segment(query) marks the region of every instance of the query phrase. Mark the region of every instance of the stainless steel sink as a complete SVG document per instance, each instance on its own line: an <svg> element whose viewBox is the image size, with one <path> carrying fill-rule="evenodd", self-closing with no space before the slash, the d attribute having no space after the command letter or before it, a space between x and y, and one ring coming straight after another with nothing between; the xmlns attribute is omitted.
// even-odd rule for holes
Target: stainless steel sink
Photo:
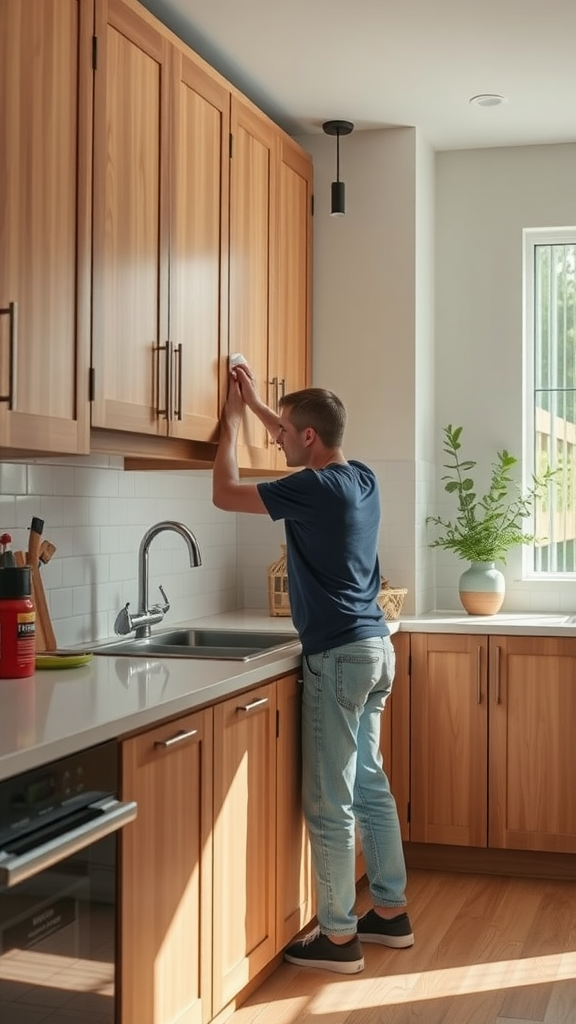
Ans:
<svg viewBox="0 0 576 1024"><path fill-rule="evenodd" d="M247 661L300 646L298 638L294 633L275 633L266 631L229 630L217 629L180 628L161 632L152 633L150 637L138 639L134 638L123 639L94 646L90 649L96 655L123 655L135 657L166 657L220 659L240 661Z"/></svg>

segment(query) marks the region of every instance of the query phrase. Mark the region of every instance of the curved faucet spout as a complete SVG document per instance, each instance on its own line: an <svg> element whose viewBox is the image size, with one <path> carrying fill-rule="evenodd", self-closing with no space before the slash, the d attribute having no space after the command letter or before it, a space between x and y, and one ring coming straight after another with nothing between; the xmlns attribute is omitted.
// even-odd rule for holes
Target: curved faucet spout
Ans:
<svg viewBox="0 0 576 1024"><path fill-rule="evenodd" d="M158 522L147 530L140 543L138 561L138 605L139 613L145 616L149 611L148 603L149 599L148 591L149 571L148 565L150 544L159 533L166 531L177 532L184 540L188 548L191 568L202 564L200 549L194 533L184 524L174 521L167 520ZM150 624L144 624L138 628L138 633L144 630L140 635L149 635L150 629Z"/></svg>

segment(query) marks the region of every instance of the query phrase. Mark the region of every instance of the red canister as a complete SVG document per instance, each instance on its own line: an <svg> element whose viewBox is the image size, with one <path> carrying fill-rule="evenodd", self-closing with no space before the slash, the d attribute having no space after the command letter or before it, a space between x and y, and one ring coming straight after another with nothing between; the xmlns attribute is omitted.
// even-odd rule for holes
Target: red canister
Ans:
<svg viewBox="0 0 576 1024"><path fill-rule="evenodd" d="M31 598L32 586L30 566L0 568L0 678L14 679L32 675L35 670L35 610Z"/></svg>

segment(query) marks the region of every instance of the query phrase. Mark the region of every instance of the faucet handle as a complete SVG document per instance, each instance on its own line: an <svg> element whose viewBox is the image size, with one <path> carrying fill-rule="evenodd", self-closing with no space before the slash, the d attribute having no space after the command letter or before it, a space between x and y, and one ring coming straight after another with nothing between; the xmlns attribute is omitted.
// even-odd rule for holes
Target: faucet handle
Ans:
<svg viewBox="0 0 576 1024"><path fill-rule="evenodd" d="M121 609L116 618L114 626L115 633L119 635L127 635L133 628L132 618L128 610L130 602L127 602L124 608Z"/></svg>
<svg viewBox="0 0 576 1024"><path fill-rule="evenodd" d="M168 600L165 592L162 586L163 585L159 585L159 589L161 594L164 601L164 605L162 606L162 610L163 614L166 614L170 608L170 604Z"/></svg>

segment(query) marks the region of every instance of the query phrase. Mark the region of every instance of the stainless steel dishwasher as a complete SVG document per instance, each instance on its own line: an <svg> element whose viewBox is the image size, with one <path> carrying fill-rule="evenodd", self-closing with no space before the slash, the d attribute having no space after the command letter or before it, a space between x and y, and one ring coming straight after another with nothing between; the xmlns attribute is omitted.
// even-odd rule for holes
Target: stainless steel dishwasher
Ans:
<svg viewBox="0 0 576 1024"><path fill-rule="evenodd" d="M118 801L118 745L114 740L0 782L0 1021L47 1021L63 1024L89 1020L95 1024L113 1024L117 1019L116 951L118 874L117 869L118 830L136 816L136 803Z"/></svg>

